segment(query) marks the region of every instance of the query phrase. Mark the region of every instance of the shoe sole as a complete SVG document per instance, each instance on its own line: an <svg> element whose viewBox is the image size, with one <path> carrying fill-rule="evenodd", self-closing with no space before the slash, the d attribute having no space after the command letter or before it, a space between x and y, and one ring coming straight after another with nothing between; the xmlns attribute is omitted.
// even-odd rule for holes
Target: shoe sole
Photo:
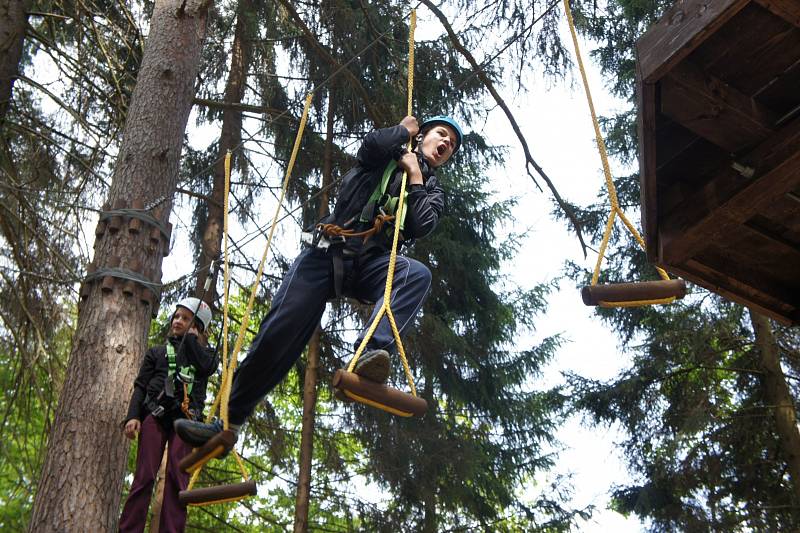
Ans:
<svg viewBox="0 0 800 533"><path fill-rule="evenodd" d="M203 446L196 448L179 462L179 469L185 473L192 474L203 466L212 459L226 455L234 446L237 439L236 435L230 430L224 430L214 436L206 442Z"/></svg>
<svg viewBox="0 0 800 533"><path fill-rule="evenodd" d="M389 374L390 364L388 359L384 357L374 357L367 361L361 366L354 369L354 373L364 378L377 383L384 383L387 381Z"/></svg>

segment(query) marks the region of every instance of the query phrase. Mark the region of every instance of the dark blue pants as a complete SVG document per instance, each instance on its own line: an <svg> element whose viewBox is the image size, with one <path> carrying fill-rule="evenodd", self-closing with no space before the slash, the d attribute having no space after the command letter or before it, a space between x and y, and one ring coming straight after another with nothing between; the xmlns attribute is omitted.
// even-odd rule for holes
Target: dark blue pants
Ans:
<svg viewBox="0 0 800 533"><path fill-rule="evenodd" d="M229 404L229 420L235 424L242 424L268 392L284 378L301 354L323 314L327 300L334 296L332 258L327 251L310 248L300 254L286 275L272 301L272 307L262 323L248 354L236 372ZM431 274L428 268L418 261L397 255L390 306L401 335L408 329L429 293L431 282ZM368 327L382 306L389 261L389 252L360 258L344 258L345 285L343 289L344 295L364 301L376 302ZM388 319L384 316L367 345L367 349L384 349L392 351L395 343ZM356 346L360 343L366 333L366 327L360 334Z"/></svg>

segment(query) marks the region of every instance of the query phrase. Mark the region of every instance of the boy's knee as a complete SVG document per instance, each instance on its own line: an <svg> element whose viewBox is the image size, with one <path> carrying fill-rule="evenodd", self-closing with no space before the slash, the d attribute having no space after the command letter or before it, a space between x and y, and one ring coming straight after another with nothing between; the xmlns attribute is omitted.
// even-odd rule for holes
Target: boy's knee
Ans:
<svg viewBox="0 0 800 533"><path fill-rule="evenodd" d="M421 262L414 260L410 260L410 278L421 285L429 286L432 280L432 274L429 268Z"/></svg>

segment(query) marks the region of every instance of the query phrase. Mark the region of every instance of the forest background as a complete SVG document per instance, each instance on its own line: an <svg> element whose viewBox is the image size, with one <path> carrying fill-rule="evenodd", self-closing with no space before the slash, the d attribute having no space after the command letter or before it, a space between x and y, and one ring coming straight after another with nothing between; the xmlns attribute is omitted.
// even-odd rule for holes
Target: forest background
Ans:
<svg viewBox="0 0 800 533"><path fill-rule="evenodd" d="M223 281L208 265L221 251L222 154L234 153L231 319L240 322L255 267L292 144L306 91L315 88L311 119L289 187L289 208L258 293L253 323L268 309L269 297L296 250L297 231L323 214L360 138L373 127L394 124L405 114L408 11L417 6L427 26L416 44L415 112L421 117L448 112L469 126L464 148L441 176L449 194L448 214L434 237L417 242L409 253L431 265L436 284L407 346L418 389L434 408L421 420L404 420L333 402L327 382L349 356L351 340L367 309L350 301L333 305L302 359L247 426L243 454L262 491L249 502L191 511L190 529L333 531L585 530L604 513L578 498L559 456L566 419L598 422L585 438L617 428L618 452L630 475L603 477L613 510L641 520L642 530L781 530L797 528L800 493L797 436L774 413L781 397L797 398L798 333L696 288L684 302L663 308L599 311L589 324L558 308L586 280L595 252L584 261L576 229L589 245L598 242L606 211L589 137L583 101L573 90L572 49L565 42L561 2L351 2L0 2L2 169L1 345L0 526L14 530L78 530L87 523L114 530L132 456L119 426L144 347L163 336L166 308L214 275L212 301L219 307ZM633 42L670 3L653 0L573 1L578 30L587 38L610 93L619 99L602 122L611 151L618 159L615 180L626 207L635 212L638 201L633 95ZM616 233L604 275L606 281L653 278L642 254L624 233ZM525 102L530 86L571 95L564 110L512 106ZM568 364L571 340L590 338L589 356L607 373ZM202 483L236 481L233 463L206 469ZM532 130L551 131L556 148L548 148ZM588 161L580 170L555 163L558 158ZM190 236L192 262L180 251L183 236ZM619 345L604 340L603 328L614 332ZM171 252L177 258L171 266L160 259Z"/></svg>

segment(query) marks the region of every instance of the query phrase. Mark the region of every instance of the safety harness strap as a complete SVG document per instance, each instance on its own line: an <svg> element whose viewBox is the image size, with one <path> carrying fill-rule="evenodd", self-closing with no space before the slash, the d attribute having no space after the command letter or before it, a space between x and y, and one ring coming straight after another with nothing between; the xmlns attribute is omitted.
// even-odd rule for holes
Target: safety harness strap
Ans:
<svg viewBox="0 0 800 533"><path fill-rule="evenodd" d="M194 380L195 371L193 366L180 367L179 371L177 368L175 348L168 341L166 348L167 354L168 368L169 368L167 381L169 389L168 390L172 389L172 379L176 374L181 382L188 386L184 389L188 389L188 393L191 393Z"/></svg>
<svg viewBox="0 0 800 533"><path fill-rule="evenodd" d="M337 298L341 297L343 293L344 277L344 265L343 256L344 244L331 245L331 254L333 270L334 288L335 295Z"/></svg>
<svg viewBox="0 0 800 533"><path fill-rule="evenodd" d="M396 215L397 206L399 202L399 197L394 197L387 193L393 175L398 166L396 161L391 160L385 169L381 180L372 193L368 201L362 210L359 221L364 223L373 221L377 216L384 215ZM404 222L407 209L407 201L408 192L405 191L402 213L394 218L399 221L401 230L404 230Z"/></svg>

